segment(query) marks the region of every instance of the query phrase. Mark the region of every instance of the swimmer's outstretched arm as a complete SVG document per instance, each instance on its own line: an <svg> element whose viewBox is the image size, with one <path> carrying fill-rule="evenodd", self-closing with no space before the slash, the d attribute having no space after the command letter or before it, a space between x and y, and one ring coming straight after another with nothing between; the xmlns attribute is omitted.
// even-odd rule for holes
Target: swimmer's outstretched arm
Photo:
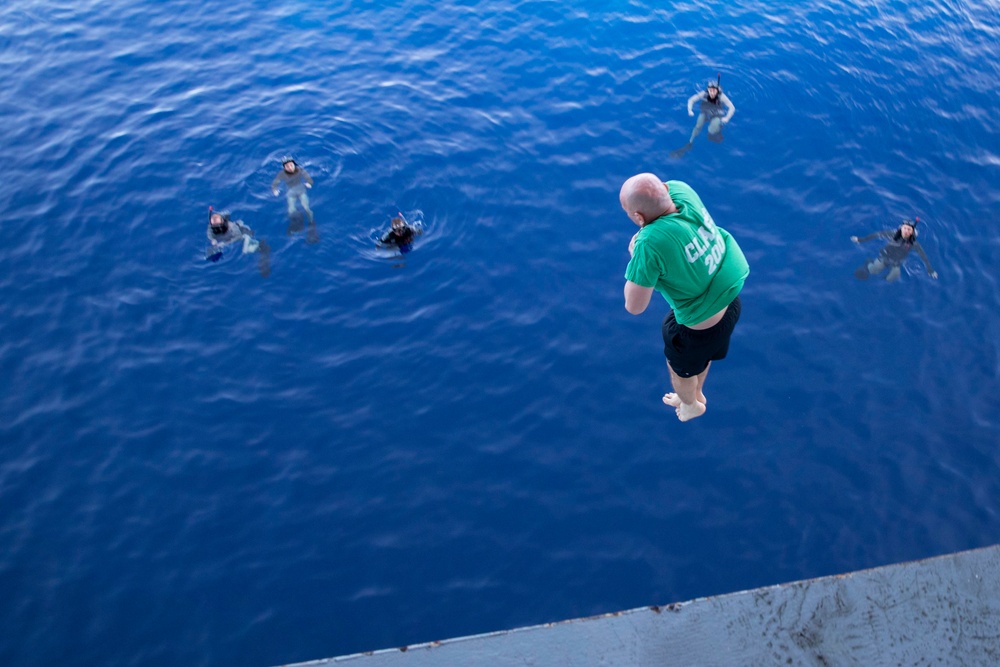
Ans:
<svg viewBox="0 0 1000 667"><path fill-rule="evenodd" d="M913 248L924 263L927 272L932 278L936 279L938 276L937 272L934 270L926 253L919 242L920 241L914 241Z"/></svg>
<svg viewBox="0 0 1000 667"><path fill-rule="evenodd" d="M854 242L861 244L876 238L884 238L888 239L892 238L895 230L884 230L880 231L874 232L863 237L851 236L850 239Z"/></svg>

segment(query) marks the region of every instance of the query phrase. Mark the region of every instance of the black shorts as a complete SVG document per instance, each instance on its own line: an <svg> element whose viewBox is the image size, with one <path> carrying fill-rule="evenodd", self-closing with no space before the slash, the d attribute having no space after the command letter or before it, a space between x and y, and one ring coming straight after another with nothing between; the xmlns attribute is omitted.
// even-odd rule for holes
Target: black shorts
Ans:
<svg viewBox="0 0 1000 667"><path fill-rule="evenodd" d="M696 330L677 323L672 310L662 324L662 333L664 341L664 352L671 369L679 376L685 378L692 377L703 372L711 361L724 359L728 352L730 339L741 312L741 303L738 295L729 305L721 320L712 327L702 330Z"/></svg>

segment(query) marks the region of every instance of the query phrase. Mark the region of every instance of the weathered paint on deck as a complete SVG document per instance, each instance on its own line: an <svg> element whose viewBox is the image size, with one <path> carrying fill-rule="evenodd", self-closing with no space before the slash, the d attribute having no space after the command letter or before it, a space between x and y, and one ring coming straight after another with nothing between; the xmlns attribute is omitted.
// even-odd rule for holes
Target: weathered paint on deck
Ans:
<svg viewBox="0 0 1000 667"><path fill-rule="evenodd" d="M1000 665L1000 545L929 559L662 606L636 609L601 616L302 663L295 667L330 667L344 664L354 667L532 666L594 667L798 665L879 667L885 665Z"/></svg>

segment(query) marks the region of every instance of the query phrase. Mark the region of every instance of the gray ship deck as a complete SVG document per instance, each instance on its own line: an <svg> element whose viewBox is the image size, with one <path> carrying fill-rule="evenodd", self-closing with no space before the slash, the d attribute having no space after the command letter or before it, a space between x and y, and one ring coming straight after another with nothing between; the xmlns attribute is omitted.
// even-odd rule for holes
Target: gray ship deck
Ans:
<svg viewBox="0 0 1000 667"><path fill-rule="evenodd" d="M666 605L641 608L599 616L301 663L294 667L428 667L459 666L512 667L516 666L601 667L689 666L854 665L865 667L888 665L1000 665L1000 545L928 559Z"/></svg>

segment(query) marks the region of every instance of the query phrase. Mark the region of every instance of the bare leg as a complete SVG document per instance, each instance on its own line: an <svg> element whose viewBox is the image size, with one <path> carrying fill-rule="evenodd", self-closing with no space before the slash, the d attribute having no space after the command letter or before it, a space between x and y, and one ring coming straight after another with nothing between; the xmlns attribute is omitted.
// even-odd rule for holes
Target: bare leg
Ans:
<svg viewBox="0 0 1000 667"><path fill-rule="evenodd" d="M710 360L704 371L697 376L698 380L697 391L697 399L707 406L707 400L703 392L703 388L707 374L711 364Z"/></svg>
<svg viewBox="0 0 1000 667"><path fill-rule="evenodd" d="M694 138L699 134L704 124L707 116L703 113L699 113L698 119L694 128L691 135L688 144L693 143Z"/></svg>
<svg viewBox="0 0 1000 667"><path fill-rule="evenodd" d="M901 271L899 266L893 266L889 271L885 279L886 281L890 282L894 282L899 280Z"/></svg>
<svg viewBox="0 0 1000 667"><path fill-rule="evenodd" d="M708 131L708 138L714 142L718 143L723 140L723 136L721 130L722 123L720 118L716 117L709 122Z"/></svg>
<svg viewBox="0 0 1000 667"><path fill-rule="evenodd" d="M296 202L301 200L304 194L296 191L290 190L287 196L287 207L289 223L286 233L290 236L295 233L302 231L304 227L303 223L305 216L300 213L296 207Z"/></svg>
<svg viewBox="0 0 1000 667"><path fill-rule="evenodd" d="M307 214L311 223L315 220L312 212L309 206L309 199L307 194L304 192L300 195L299 200L302 206Z"/></svg>
<svg viewBox="0 0 1000 667"><path fill-rule="evenodd" d="M667 363L674 392L665 394L662 399L665 404L674 407L679 420L683 422L703 415L707 409L702 389L708 372L708 367L698 375L687 378L679 377Z"/></svg>

